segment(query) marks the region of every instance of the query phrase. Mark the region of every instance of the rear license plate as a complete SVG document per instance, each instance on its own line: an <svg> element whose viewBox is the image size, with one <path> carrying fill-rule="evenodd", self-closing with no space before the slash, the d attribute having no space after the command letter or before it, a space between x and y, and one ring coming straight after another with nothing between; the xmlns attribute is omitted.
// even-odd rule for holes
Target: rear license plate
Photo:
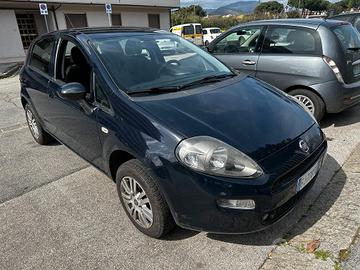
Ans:
<svg viewBox="0 0 360 270"><path fill-rule="evenodd" d="M316 175L319 171L321 167L323 158L320 158L308 171L297 180L296 191L297 192L301 191Z"/></svg>

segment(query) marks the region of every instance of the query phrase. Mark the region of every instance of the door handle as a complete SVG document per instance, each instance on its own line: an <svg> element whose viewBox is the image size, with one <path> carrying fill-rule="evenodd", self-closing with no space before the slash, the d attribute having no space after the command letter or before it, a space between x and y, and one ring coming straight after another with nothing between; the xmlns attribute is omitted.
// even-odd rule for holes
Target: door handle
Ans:
<svg viewBox="0 0 360 270"><path fill-rule="evenodd" d="M255 61L249 60L245 60L241 63L244 65L254 65L257 63Z"/></svg>

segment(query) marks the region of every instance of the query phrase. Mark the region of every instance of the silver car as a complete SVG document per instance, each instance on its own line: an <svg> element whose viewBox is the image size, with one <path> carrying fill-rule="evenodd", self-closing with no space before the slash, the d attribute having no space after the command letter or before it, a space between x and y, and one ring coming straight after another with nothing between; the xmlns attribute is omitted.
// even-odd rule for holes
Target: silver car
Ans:
<svg viewBox="0 0 360 270"><path fill-rule="evenodd" d="M233 28L215 39L208 47L208 51L214 55L220 60L238 71L247 73L264 81L286 92L300 100L318 121L327 113L337 113L360 102L360 36L350 23L341 21L318 19L286 19L284 20L276 20L258 21L240 25Z"/></svg>

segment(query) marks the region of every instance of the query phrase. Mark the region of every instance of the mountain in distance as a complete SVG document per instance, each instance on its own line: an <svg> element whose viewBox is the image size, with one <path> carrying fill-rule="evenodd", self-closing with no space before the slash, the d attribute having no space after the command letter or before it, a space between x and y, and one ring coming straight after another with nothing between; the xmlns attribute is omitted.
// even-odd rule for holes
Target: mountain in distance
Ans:
<svg viewBox="0 0 360 270"><path fill-rule="evenodd" d="M238 1L240 0L181 0L180 2L182 7L184 7L192 5L199 5L205 9L208 10L214 10L222 6L227 5Z"/></svg>
<svg viewBox="0 0 360 270"><path fill-rule="evenodd" d="M222 6L216 9L210 10L208 9L207 11L209 15L226 15L230 14L233 15L248 14L253 13L256 7L259 3L259 1L239 1L226 5Z"/></svg>

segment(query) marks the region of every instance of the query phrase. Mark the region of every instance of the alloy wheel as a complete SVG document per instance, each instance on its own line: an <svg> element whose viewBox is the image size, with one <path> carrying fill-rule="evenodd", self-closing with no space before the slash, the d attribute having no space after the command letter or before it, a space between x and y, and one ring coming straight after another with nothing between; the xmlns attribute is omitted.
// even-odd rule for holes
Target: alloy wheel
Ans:
<svg viewBox="0 0 360 270"><path fill-rule="evenodd" d="M308 97L304 95L294 95L294 97L298 99L308 111L310 111L313 115L315 112L315 106L312 100Z"/></svg>
<svg viewBox="0 0 360 270"><path fill-rule="evenodd" d="M141 185L134 178L129 176L124 176L121 181L121 195L126 208L126 209L133 219L137 223L144 228L150 228L153 222L153 213L151 205L148 197Z"/></svg>
<svg viewBox="0 0 360 270"><path fill-rule="evenodd" d="M34 137L37 139L39 138L39 129L35 118L33 114L30 110L27 110L26 112L27 120L29 127Z"/></svg>

